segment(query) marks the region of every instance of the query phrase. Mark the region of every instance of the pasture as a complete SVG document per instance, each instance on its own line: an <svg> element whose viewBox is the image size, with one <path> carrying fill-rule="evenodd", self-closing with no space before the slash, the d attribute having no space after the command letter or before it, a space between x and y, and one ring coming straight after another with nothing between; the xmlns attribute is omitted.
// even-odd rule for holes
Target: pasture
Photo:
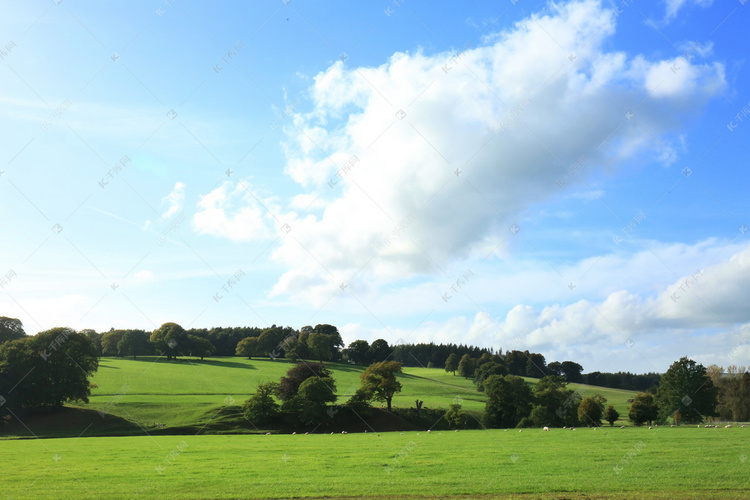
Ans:
<svg viewBox="0 0 750 500"><path fill-rule="evenodd" d="M239 405L252 394L260 383L278 381L294 363L281 359L207 358L203 361L184 359L169 361L154 357L143 357L135 360L119 358L101 358L99 369L92 380L97 386L92 392L89 404L82 407L105 412L136 423L145 429L200 425L210 421L225 406ZM458 399L466 410L483 411L486 401L485 395L476 391L471 380L436 369L405 367L399 379L404 389L393 398L394 407L413 408L416 398L424 401L424 408L444 408ZM360 375L365 367L339 363L326 363L336 380L339 403L344 403L360 385ZM627 414L627 399L633 397L634 392L575 384L570 384L569 388L577 390L584 396L600 393L618 410L624 419ZM527 378L527 382L534 385L537 379Z"/></svg>
<svg viewBox="0 0 750 500"><path fill-rule="evenodd" d="M497 430L353 434L270 435L105 437L69 439L8 440L0 442L0 460L4 465L2 496L13 498L132 498L136 497L187 498L577 498L597 499L612 498L746 498L750 485L750 428L710 429L658 427L654 429L632 427L567 430Z"/></svg>

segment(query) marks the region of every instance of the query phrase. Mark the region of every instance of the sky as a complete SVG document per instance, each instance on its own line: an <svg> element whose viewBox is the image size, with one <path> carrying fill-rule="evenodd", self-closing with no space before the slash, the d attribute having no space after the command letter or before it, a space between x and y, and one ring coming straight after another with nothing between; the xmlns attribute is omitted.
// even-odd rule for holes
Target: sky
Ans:
<svg viewBox="0 0 750 500"><path fill-rule="evenodd" d="M662 372L682 356L723 366L750 364L750 214L747 197L750 132L749 7L743 0L495 1L398 0L363 2L284 0L245 2L35 0L21 3L2 0L0 22L0 315L19 318L30 335L53 327L154 329L168 321L188 328L336 324L346 342L383 338L390 343L445 342L541 352L548 362L574 360L590 371Z"/></svg>

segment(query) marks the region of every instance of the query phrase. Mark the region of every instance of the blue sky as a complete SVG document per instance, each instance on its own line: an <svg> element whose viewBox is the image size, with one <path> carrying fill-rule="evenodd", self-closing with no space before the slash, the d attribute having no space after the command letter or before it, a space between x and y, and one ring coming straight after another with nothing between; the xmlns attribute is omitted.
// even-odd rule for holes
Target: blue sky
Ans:
<svg viewBox="0 0 750 500"><path fill-rule="evenodd" d="M188 327L336 324L346 340L384 338L390 342L452 342L542 352L549 361L576 360L588 371L662 371L684 354L705 363L746 365L750 356L750 268L747 149L750 127L746 34L750 8L738 1L672 0L645 3L632 1L366 2L283 1L202 3L175 0L102 3L66 0L3 3L0 37L0 156L0 314L20 318L30 334L52 327L153 329L170 320Z"/></svg>

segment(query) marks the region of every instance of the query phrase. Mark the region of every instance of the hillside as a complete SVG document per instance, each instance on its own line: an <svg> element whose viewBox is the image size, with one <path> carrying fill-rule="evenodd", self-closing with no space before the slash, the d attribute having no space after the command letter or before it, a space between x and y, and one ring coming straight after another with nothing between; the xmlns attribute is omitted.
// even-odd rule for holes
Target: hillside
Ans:
<svg viewBox="0 0 750 500"><path fill-rule="evenodd" d="M143 357L135 360L122 358L101 358L99 370L91 380L95 384L89 403L74 411L69 409L64 418L37 417L24 421L36 435L77 435L85 430L88 435L155 433L188 433L199 429L203 432L259 432L253 428L236 429L242 423L238 408L260 383L278 381L294 363L286 360L227 358L208 358L203 361L188 359L169 361L153 357ZM458 400L466 410L483 411L486 399L485 395L476 391L471 381L438 369L406 367L399 378L403 386L402 392L394 397L393 407L412 408L416 399L424 400L424 408L445 408ZM344 403L360 385L359 375L365 367L330 362L329 367L337 384L338 403ZM575 384L570 384L571 388L579 390L583 396L602 394L624 417L627 412L627 400L633 396L634 392ZM10 435L28 435L28 430L17 428ZM387 428L399 428L396 422L388 421ZM57 433L55 421L67 430ZM538 379L526 378L532 386Z"/></svg>

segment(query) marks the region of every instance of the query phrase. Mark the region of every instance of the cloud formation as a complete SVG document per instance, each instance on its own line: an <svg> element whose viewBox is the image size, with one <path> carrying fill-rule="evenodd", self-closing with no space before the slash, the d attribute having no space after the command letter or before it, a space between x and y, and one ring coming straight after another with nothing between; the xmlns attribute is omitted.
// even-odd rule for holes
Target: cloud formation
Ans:
<svg viewBox="0 0 750 500"><path fill-rule="evenodd" d="M616 15L597 0L585 0L552 6L519 22L511 29L487 38L481 46L469 44L456 51L427 55L422 52L396 54L379 67L348 67L338 62L316 77L311 93L313 110L294 115L294 127L287 127L287 174L309 192L330 200L326 207L290 224L294 238L288 238L273 256L289 268L273 289L276 294L300 295L314 302L326 301L343 283L384 284L419 274L440 274L449 262L501 247L518 224L520 212L560 191L561 187L640 154L673 163L681 117L696 112L724 85L724 69L719 63L698 65L687 59L650 60L604 49L616 29Z"/></svg>

